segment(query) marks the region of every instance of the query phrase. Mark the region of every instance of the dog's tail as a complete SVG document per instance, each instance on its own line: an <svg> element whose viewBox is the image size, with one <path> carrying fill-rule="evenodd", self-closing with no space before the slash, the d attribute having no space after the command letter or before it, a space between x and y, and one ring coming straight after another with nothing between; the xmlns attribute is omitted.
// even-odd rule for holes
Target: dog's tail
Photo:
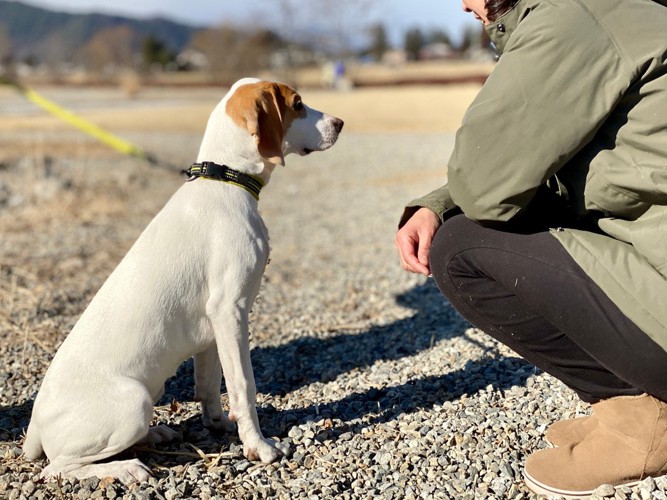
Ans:
<svg viewBox="0 0 667 500"><path fill-rule="evenodd" d="M26 437L23 446L23 453L27 459L32 460L39 458L43 453L43 449L40 434L35 423L31 420L27 430Z"/></svg>

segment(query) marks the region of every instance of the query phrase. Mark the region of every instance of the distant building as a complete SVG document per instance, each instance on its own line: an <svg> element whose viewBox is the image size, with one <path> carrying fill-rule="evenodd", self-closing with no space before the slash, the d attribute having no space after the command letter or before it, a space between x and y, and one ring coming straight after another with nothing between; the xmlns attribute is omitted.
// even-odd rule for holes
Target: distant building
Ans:
<svg viewBox="0 0 667 500"><path fill-rule="evenodd" d="M208 57L200 51L193 49L187 49L176 55L176 62L180 70L189 71L208 71L210 68L210 63Z"/></svg>
<svg viewBox="0 0 667 500"><path fill-rule="evenodd" d="M408 59L408 55L406 51L397 49L393 49L385 52L382 59L382 62L389 66L400 66L406 63Z"/></svg>
<svg viewBox="0 0 667 500"><path fill-rule="evenodd" d="M450 45L442 42L427 44L419 51L419 60L428 60L449 59L456 58L458 54Z"/></svg>

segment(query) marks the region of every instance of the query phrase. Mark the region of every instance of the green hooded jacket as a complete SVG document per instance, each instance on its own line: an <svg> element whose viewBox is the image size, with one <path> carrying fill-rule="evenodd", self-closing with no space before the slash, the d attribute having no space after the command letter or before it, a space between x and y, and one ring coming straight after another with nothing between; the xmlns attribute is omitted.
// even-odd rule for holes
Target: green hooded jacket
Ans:
<svg viewBox="0 0 667 500"><path fill-rule="evenodd" d="M506 222L523 213L539 187L556 179L573 212L582 217L597 213L600 232L555 228L550 232L613 302L660 346L667 351L667 15L666 0L520 0L514 8L485 28L501 55L493 71L464 116L448 167L448 184L408 205L401 220L401 225L420 207L428 207L443 218L448 211L458 206L466 216L481 223L496 224Z"/></svg>

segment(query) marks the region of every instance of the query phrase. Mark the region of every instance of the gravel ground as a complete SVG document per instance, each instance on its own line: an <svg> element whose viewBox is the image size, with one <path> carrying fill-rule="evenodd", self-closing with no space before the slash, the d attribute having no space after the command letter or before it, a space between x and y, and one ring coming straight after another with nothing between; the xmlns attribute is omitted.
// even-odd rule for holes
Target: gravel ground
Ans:
<svg viewBox="0 0 667 500"><path fill-rule="evenodd" d="M213 433L200 426L198 405L194 403L192 363L184 362L177 375L166 383L166 394L156 407L155 422L170 425L184 440L155 448L134 448L123 454L146 462L154 476L148 483L124 486L109 479L43 481L37 478L46 461L28 462L21 457L22 438L37 388L54 352L93 295L144 227L182 180L128 159L84 153L51 160L39 153L0 165L0 324L3 339L0 348L0 498L166 498L356 498L531 498L520 477L527 454L544 446L543 431L554 420L588 412L570 390L468 324L440 296L431 280L401 271L393 246L395 226L404 202L443 182L443 165L452 147L452 135L366 134L344 132L334 149L304 158L288 158L288 167L276 171L259 204L271 234L272 256L252 318L252 357L258 391L258 411L264 434L291 444L293 455L269 466L246 461L236 436ZM192 160L201 138L191 134L134 135L131 139L184 166ZM600 498L667 499L667 481L648 479L638 487L617 492L599 489ZM47 144L64 140L47 134L39 140Z"/></svg>

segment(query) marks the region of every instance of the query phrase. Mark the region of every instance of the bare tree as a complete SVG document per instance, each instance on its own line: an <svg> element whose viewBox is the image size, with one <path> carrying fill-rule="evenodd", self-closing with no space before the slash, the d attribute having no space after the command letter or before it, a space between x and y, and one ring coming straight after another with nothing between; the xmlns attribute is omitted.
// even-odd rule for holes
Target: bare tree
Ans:
<svg viewBox="0 0 667 500"><path fill-rule="evenodd" d="M418 28L412 28L405 33L405 37L404 48L407 54L409 59L414 60L418 60L421 51L425 44L425 40L422 31Z"/></svg>
<svg viewBox="0 0 667 500"><path fill-rule="evenodd" d="M301 42L310 40L320 45L334 56L341 57L346 55L354 44L361 41L354 37L362 37L368 30L372 12L378 0L311 0L307 3L299 0L265 0L273 5L277 4L281 25L286 38Z"/></svg>
<svg viewBox="0 0 667 500"><path fill-rule="evenodd" d="M363 43L363 38L369 32L365 24L378 0L311 0L307 3L299 0L277 0L281 25L286 36L295 42L305 43L326 53L331 58L345 58L352 52L355 45ZM292 52L288 57L288 66L293 67L295 63L295 56ZM276 5L275 0L265 0L272 5Z"/></svg>
<svg viewBox="0 0 667 500"><path fill-rule="evenodd" d="M5 25L0 23L0 65L5 61L7 61L11 58L13 49L11 40L8 29Z"/></svg>
<svg viewBox="0 0 667 500"><path fill-rule="evenodd" d="M309 2L306 11L310 13L310 19L326 19L326 24L337 43L335 47L338 56L346 56L353 46L362 41L354 38L369 31L367 24L371 11L375 8L376 0L314 0Z"/></svg>
<svg viewBox="0 0 667 500"><path fill-rule="evenodd" d="M137 35L129 26L123 25L102 29L82 48L81 55L88 68L94 71L100 71L108 67L132 67L134 63L135 46L137 45Z"/></svg>
<svg viewBox="0 0 667 500"><path fill-rule="evenodd" d="M370 54L374 59L376 61L381 61L385 53L390 47L385 27L381 22L372 26L369 31L371 42L369 49Z"/></svg>
<svg viewBox="0 0 667 500"><path fill-rule="evenodd" d="M207 58L211 71L218 80L226 82L232 82L239 77L248 75L260 70L268 68L270 64L271 55L280 49L283 45L281 38L274 33L266 29L260 29L253 32L240 31L230 26L225 25L196 32L191 41L190 47L203 53Z"/></svg>

